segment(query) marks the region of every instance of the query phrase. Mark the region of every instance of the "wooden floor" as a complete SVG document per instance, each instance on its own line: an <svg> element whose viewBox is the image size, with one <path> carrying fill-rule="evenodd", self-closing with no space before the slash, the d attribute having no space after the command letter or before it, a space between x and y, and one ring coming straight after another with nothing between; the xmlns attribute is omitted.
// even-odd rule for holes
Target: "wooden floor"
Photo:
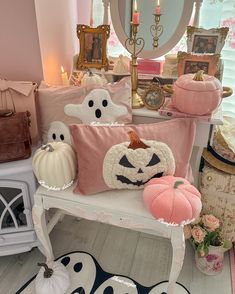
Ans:
<svg viewBox="0 0 235 294"><path fill-rule="evenodd" d="M146 286L150 286L168 278L171 261L171 246L169 240L129 230L84 220L79 221L73 217L66 216L62 223L57 224L51 234L51 238L55 255L56 257L72 251L81 250L91 253L98 261L104 270L110 272L129 276L140 283ZM191 294L232 294L231 286L229 258L226 253L224 269L221 275L209 277L199 272L194 265L194 252L190 244L187 244L185 260L184 265L179 280L189 290ZM38 271L37 262L44 261L44 257L36 248L30 252L12 256L0 257L0 294L13 294L18 289Z"/></svg>

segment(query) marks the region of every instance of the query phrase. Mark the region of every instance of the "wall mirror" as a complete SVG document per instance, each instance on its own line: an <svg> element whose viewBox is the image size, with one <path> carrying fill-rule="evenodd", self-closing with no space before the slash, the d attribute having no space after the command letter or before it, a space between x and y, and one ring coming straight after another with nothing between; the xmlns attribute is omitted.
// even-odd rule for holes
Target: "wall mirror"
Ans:
<svg viewBox="0 0 235 294"><path fill-rule="evenodd" d="M159 40L159 44L158 48L153 48L153 38L150 31L150 27L154 22L154 12L157 1L155 0L137 0L138 10L140 13L140 23L138 37L144 38L145 42L144 50L140 53L139 57L152 59L163 55L170 51L178 42L183 35L190 20L192 13L195 0L161 0L160 4L161 6L161 23L163 26L164 31ZM125 46L125 41L130 35L131 30L130 26L130 22L132 18L133 6L133 0L110 0L110 7L112 22L116 33L123 46Z"/></svg>

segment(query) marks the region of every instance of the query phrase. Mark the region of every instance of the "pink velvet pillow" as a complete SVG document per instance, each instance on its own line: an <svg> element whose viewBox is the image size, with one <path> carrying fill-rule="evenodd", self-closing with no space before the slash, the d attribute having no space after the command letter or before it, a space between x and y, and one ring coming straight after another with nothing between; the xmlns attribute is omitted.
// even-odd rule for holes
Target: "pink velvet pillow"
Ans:
<svg viewBox="0 0 235 294"><path fill-rule="evenodd" d="M186 177L192 181L191 169L189 165L189 159L190 159L195 136L196 126L194 120L188 119L175 119L173 120L150 124L131 125L121 126L101 126L79 125L71 125L70 130L73 138L78 160L78 181L74 191L75 192L83 194L93 194L110 189L105 182L103 175L103 162L107 152L114 145L129 141L128 132L133 131L142 139L147 140L154 140L165 143L172 150L176 165L175 176Z"/></svg>
<svg viewBox="0 0 235 294"><path fill-rule="evenodd" d="M97 85L91 85L80 87L72 86L64 87L66 86L48 87L39 87L38 94L38 99L40 115L42 136L44 144L47 140L47 134L51 125L53 129L48 133L62 135L65 139L69 134L65 127L73 123L82 123L82 120L78 118L82 114L87 113L87 118L92 121L86 120L87 125L88 124L94 121L102 123L106 123L115 121L119 123L132 123L131 94L130 78L127 77L114 84L108 84L103 86ZM65 114L64 107L70 105L81 105L84 99L88 99L87 104L87 110L79 109L74 109L75 115L78 111L78 117ZM102 99L99 96L100 89L108 96L111 98L112 103L108 103L104 108L102 105L97 106L95 101L93 107L89 107L88 104L89 100L94 100L94 97L102 103ZM99 110L99 115L97 119L91 112L95 113L98 108ZM117 113L119 109L125 110L118 115L114 117ZM92 97L93 98L89 98L90 92ZM98 89L98 95L95 94ZM107 100L107 96L103 99ZM53 137L49 135L48 138Z"/></svg>

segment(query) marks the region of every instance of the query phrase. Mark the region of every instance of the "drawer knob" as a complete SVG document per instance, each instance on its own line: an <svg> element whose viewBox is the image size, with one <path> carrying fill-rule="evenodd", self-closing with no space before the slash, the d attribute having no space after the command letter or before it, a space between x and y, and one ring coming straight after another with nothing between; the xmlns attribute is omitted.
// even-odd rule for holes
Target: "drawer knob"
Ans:
<svg viewBox="0 0 235 294"><path fill-rule="evenodd" d="M211 176L207 176L207 180L210 181L212 181L212 177Z"/></svg>

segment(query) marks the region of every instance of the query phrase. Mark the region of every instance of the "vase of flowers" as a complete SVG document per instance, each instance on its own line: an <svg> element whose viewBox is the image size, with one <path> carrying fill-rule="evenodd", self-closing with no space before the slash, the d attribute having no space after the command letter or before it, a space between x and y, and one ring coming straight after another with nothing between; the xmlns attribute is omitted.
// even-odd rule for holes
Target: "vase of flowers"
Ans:
<svg viewBox="0 0 235 294"><path fill-rule="evenodd" d="M186 238L190 239L195 249L195 259L197 268L202 272L208 275L214 275L218 274L222 271L223 267L224 256L224 252L231 248L231 243L227 241L222 239L221 234L221 225L220 220L213 215L203 215L196 220L185 228L185 232Z"/></svg>

